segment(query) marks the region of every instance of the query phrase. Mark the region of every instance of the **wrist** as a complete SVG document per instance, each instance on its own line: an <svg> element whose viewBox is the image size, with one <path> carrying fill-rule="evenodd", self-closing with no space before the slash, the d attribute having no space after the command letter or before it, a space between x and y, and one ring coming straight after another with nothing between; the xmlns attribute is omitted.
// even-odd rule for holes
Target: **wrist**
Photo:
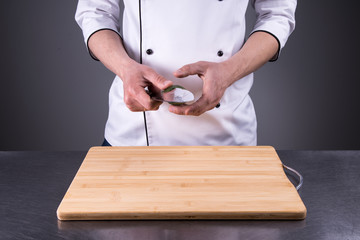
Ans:
<svg viewBox="0 0 360 240"><path fill-rule="evenodd" d="M246 72L247 66L247 65L246 61L245 61L238 56L234 55L234 56L228 59L221 63L225 72L228 76L227 78L229 79L229 86L236 81L243 77L247 75L247 70Z"/></svg>
<svg viewBox="0 0 360 240"><path fill-rule="evenodd" d="M120 60L118 64L116 65L118 66L116 71L116 75L117 75L122 79L124 79L127 72L128 73L131 69L135 68L138 63L129 57L128 58Z"/></svg>

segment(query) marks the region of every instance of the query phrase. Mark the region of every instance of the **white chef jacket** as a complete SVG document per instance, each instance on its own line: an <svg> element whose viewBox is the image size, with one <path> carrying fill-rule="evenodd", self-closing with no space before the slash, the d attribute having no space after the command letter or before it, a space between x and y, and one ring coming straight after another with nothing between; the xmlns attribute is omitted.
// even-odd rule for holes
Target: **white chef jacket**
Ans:
<svg viewBox="0 0 360 240"><path fill-rule="evenodd" d="M175 78L172 73L184 65L200 61L220 62L226 60L240 50L245 40L245 14L249 0L124 0L123 20L120 11L119 0L79 0L75 18L82 30L86 44L91 35L97 31L104 29L110 29L119 34L123 40L124 46L129 56L133 59L152 68L161 75L177 84L185 87L194 93L196 99L200 97L202 92L202 80L197 76L191 76L184 78ZM122 80L116 75L109 93L109 114L105 129L105 137L112 146L171 145L256 145L256 117L253 104L248 94L253 82L253 74L249 74L232 84L225 92L220 102L220 106L204 113L199 116L190 116L176 115L168 111L168 103L163 103L157 111L131 112L126 106L123 99L124 95ZM276 38L279 44L278 55L296 25L294 17L296 5L296 0L256 0L251 2L256 12L257 20L252 32L263 31L270 33Z"/></svg>

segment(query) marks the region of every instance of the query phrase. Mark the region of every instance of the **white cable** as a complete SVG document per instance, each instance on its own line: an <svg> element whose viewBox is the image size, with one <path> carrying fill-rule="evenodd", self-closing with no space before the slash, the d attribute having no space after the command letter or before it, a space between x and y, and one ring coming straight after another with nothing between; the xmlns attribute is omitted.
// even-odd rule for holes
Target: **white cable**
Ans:
<svg viewBox="0 0 360 240"><path fill-rule="evenodd" d="M297 171L294 169L287 166L283 164L282 164L284 169L286 169L296 174L299 178L299 182L297 186L296 185L296 190L299 190L301 187L303 183L303 178L301 174Z"/></svg>

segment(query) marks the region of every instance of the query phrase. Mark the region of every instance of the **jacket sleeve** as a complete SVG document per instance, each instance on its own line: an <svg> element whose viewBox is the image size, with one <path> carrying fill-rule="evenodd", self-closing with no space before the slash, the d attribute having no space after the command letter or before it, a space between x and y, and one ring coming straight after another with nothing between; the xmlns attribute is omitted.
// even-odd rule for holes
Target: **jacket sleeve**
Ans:
<svg viewBox="0 0 360 240"><path fill-rule="evenodd" d="M82 30L84 38L85 43L90 54L93 59L97 60L89 49L88 44L89 39L91 35L100 30L108 29L113 31L117 33L121 38L120 29L121 20L120 17L120 5L119 0L79 0L78 2L77 9L75 15L75 19L78 24Z"/></svg>
<svg viewBox="0 0 360 240"><path fill-rule="evenodd" d="M275 37L278 42L279 46L277 54L269 61L276 61L279 55L281 50L285 45L288 38L293 31L295 27L295 11L297 3L297 0L252 0L252 6L254 7L256 14L256 22L253 30L250 35L255 32L261 31L266 32L270 34Z"/></svg>

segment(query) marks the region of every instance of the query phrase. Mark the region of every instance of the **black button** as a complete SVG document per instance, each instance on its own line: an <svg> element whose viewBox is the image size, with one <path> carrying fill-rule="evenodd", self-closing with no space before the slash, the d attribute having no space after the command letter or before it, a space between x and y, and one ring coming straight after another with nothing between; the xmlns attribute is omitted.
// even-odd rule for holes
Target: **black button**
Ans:
<svg viewBox="0 0 360 240"><path fill-rule="evenodd" d="M217 54L219 57L223 56L223 51L219 50L217 53Z"/></svg>
<svg viewBox="0 0 360 240"><path fill-rule="evenodd" d="M147 48L146 53L149 55L153 54L153 50L152 49L148 49Z"/></svg>
<svg viewBox="0 0 360 240"><path fill-rule="evenodd" d="M220 107L220 103L219 102L216 106L216 108L219 108Z"/></svg>

